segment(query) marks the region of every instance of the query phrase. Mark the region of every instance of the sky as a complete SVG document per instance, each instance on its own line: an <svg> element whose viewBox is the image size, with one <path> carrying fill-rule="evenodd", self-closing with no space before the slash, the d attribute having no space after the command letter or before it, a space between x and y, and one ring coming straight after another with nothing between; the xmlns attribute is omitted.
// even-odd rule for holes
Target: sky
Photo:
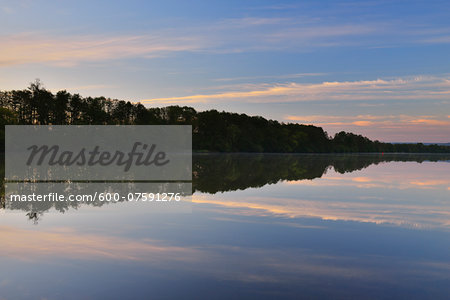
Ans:
<svg viewBox="0 0 450 300"><path fill-rule="evenodd" d="M175 105L187 105L199 110L215 109L261 116L283 122L291 122L321 126L331 135L342 130L389 142L450 142L450 3L446 1L383 0L339 1L214 1L83 1L0 0L0 90L24 89L38 77L50 91L65 90L85 96L102 96L142 103L148 107Z"/></svg>

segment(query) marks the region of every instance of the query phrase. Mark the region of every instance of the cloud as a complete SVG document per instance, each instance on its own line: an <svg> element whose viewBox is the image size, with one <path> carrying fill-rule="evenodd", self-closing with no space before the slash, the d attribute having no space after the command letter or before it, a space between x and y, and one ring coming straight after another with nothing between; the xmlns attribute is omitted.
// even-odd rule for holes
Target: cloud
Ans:
<svg viewBox="0 0 450 300"><path fill-rule="evenodd" d="M326 26L304 27L296 27L274 33L268 35L268 40L280 40L297 39L301 39L305 40L314 38L335 37L346 36L361 35L366 34L377 31L377 27L369 25L362 25L358 26L352 25L341 25L337 26Z"/></svg>
<svg viewBox="0 0 450 300"><path fill-rule="evenodd" d="M354 124L352 125L363 126L363 127L366 126L372 126L374 123L370 121L356 121L351 123Z"/></svg>
<svg viewBox="0 0 450 300"><path fill-rule="evenodd" d="M4 66L31 63L50 63L63 66L70 66L83 61L98 61L119 59L141 57L149 58L163 56L171 53L185 51L193 51L207 47L201 41L193 37L167 36L161 34L157 35L129 35L108 37L91 35L75 36L48 36L39 34L27 33L0 37L2 41L2 45L0 62L0 66Z"/></svg>
<svg viewBox="0 0 450 300"><path fill-rule="evenodd" d="M215 28L225 29L236 28L243 28L251 26L273 25L280 24L287 24L292 23L292 19L288 18L266 17L246 17L242 18L233 18L220 20L215 26Z"/></svg>
<svg viewBox="0 0 450 300"><path fill-rule="evenodd" d="M390 119L402 117L403 116L399 116L379 115L381 116L373 115L364 115L348 116L326 115L309 115L303 116L291 115L287 115L284 119L291 121L311 122L330 123L334 123L338 121L347 121L347 123L353 123L357 120L371 120Z"/></svg>
<svg viewBox="0 0 450 300"><path fill-rule="evenodd" d="M425 76L408 77L391 79L383 79L352 81L339 81L316 83L299 83L295 82L253 85L248 86L252 89L228 91L212 94L197 94L185 96L157 98L141 100L145 103L155 102L164 103L177 103L175 102L200 103L211 102L223 100L241 101L262 103L293 102L324 100L332 101L359 100L397 100L420 99L448 99L447 91L450 92L450 81L448 77Z"/></svg>
<svg viewBox="0 0 450 300"><path fill-rule="evenodd" d="M66 86L58 88L52 88L49 90L54 91L59 91L63 90L72 91L85 91L101 89L113 89L117 88L117 86L106 84L88 84L90 85L72 86Z"/></svg>
<svg viewBox="0 0 450 300"><path fill-rule="evenodd" d="M450 35L446 35L448 36L439 36L422 40L423 43L436 44L446 44L450 43Z"/></svg>
<svg viewBox="0 0 450 300"><path fill-rule="evenodd" d="M373 181L374 180L368 177L355 177L351 179L354 180L352 181L359 182L368 183Z"/></svg>
<svg viewBox="0 0 450 300"><path fill-rule="evenodd" d="M299 8L301 6L298 4L279 4L275 5L259 6L258 6L247 8L250 10L290 10Z"/></svg>
<svg viewBox="0 0 450 300"><path fill-rule="evenodd" d="M217 105L237 103L255 103L260 104L283 103L294 104L308 101L312 102L316 101L332 103L338 103L344 101L350 101L359 106L362 100L365 104L378 104L389 105L389 101L437 101L442 102L442 112L448 105L448 100L450 89L450 78L446 74L437 76L409 76L394 78L381 78L370 80L340 81L327 81L316 83L303 83L295 82L251 84L240 84L216 87L216 92L200 93L191 95L148 99L141 100L142 103L158 106L162 106L174 104L183 105L205 103ZM447 114L437 113L431 116L421 115L359 115L355 116L329 115L285 115L283 120L305 124L311 124L322 127L331 134L344 130L361 134L370 138L384 141L403 142L448 142L450 122Z"/></svg>
<svg viewBox="0 0 450 300"><path fill-rule="evenodd" d="M328 73L294 73L296 74L275 75L271 75L251 76L234 77L224 78L218 78L212 80L214 81L240 81L244 80L265 79L278 79L297 78L328 75L326 74Z"/></svg>
<svg viewBox="0 0 450 300"><path fill-rule="evenodd" d="M199 51L213 53L232 53L250 51L256 51L312 48L316 46L327 46L322 40L315 43L315 39L320 39L366 33L366 26L352 25L321 26L313 25L300 25L290 19L278 18L243 18L239 19L225 19L215 23L183 28L165 29L144 34L127 34L115 36L95 35L53 35L37 32L21 33L0 36L2 43L0 66L6 66L31 63L50 63L60 66L71 66L83 61L100 61L131 58L155 58L178 52L192 52Z"/></svg>
<svg viewBox="0 0 450 300"><path fill-rule="evenodd" d="M450 126L450 121L427 119L418 119L410 121L411 123L416 124L434 125L441 126Z"/></svg>
<svg viewBox="0 0 450 300"><path fill-rule="evenodd" d="M416 181L412 181L411 184L421 186L427 186L444 185L450 185L450 181L448 180L418 180Z"/></svg>
<svg viewBox="0 0 450 300"><path fill-rule="evenodd" d="M428 142L446 142L450 137L448 134L448 128L450 128L450 120L444 116L439 115L429 116L415 116L401 114L403 115L362 115L350 116L346 115L342 116L334 115L308 115L304 116L294 115L287 115L283 118L289 122L294 122L302 124L310 124L323 127L327 131L332 134L343 130L360 133L373 139L387 140L399 142L412 142L416 141L418 134L425 136ZM380 133L384 136L382 139Z"/></svg>
<svg viewBox="0 0 450 300"><path fill-rule="evenodd" d="M449 43L448 28L413 27L397 22L350 22L338 19L326 21L317 17L299 16L295 17L283 15L276 17L268 17L254 16L224 19L210 22L197 21L188 26L177 25L139 34L133 33L111 36L103 34L74 35L50 34L44 32L18 33L0 36L2 43L0 66L14 65L28 63L51 63L64 66L69 66L84 61L98 61L129 58L152 58L164 56L170 53L199 51L211 53L233 53L263 51L283 51L308 52L318 48L348 46L362 46L371 48L390 47L395 44ZM11 8L3 7L1 11L8 12Z"/></svg>
<svg viewBox="0 0 450 300"><path fill-rule="evenodd" d="M308 123L321 126L332 125L354 125L362 127L375 126L386 126L390 127L395 126L406 125L410 126L414 125L445 126L450 126L450 121L439 117L440 116L420 116L398 115L366 115L346 116L324 115L308 115L306 116L286 115L285 120L301 123Z"/></svg>
<svg viewBox="0 0 450 300"><path fill-rule="evenodd" d="M369 26L357 24L351 25L324 25L298 23L298 20L287 18L273 18L248 17L235 19L225 19L210 23L184 27L166 28L143 34L127 34L111 36L90 34L86 35L62 34L57 35L39 32L18 33L0 36L2 43L0 66L5 66L30 63L50 63L62 66L71 66L83 61L100 61L129 58L152 58L164 56L170 53L199 51L213 53L233 53L247 51L256 51L294 49L309 49L334 44L322 41L323 39L338 38L342 41L342 37L351 35L364 34L374 29Z"/></svg>
<svg viewBox="0 0 450 300"><path fill-rule="evenodd" d="M345 45L353 45L357 44L353 37L358 36L369 36L383 29L386 25L370 23L352 23L344 22L328 23L324 22L318 18L305 16L298 16L294 18L290 17L251 17L224 19L218 21L214 23L206 24L193 28L185 28L186 34L196 33L207 38L217 46L209 50L221 53L226 53L256 51L282 51L286 50L298 52L308 52L313 49L325 47L333 47Z"/></svg>

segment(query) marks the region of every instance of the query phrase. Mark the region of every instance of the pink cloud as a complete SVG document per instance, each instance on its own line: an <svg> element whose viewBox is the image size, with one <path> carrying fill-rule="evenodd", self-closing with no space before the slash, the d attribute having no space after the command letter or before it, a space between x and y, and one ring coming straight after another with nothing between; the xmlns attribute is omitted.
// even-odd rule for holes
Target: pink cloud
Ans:
<svg viewBox="0 0 450 300"><path fill-rule="evenodd" d="M146 99L140 102L147 103L211 103L223 101L223 100L256 103L296 102L322 100L329 101L347 101L370 100L402 100L425 99L448 99L448 95L442 92L450 91L450 80L443 77L421 76L416 76L404 78L352 81L312 83L295 83L295 82L253 85L233 90L232 86L228 87L228 91L208 94L195 94L191 95Z"/></svg>

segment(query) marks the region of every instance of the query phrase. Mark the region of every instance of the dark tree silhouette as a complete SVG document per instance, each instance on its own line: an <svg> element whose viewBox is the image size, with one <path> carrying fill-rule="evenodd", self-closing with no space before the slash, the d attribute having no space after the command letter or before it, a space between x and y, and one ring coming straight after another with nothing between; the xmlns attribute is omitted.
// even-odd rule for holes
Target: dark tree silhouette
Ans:
<svg viewBox="0 0 450 300"><path fill-rule="evenodd" d="M310 125L287 124L257 116L224 112L213 110L198 112L193 108L185 106L171 106L160 108L147 108L140 103L134 104L128 101L118 100L101 97L82 97L78 94L71 94L64 90L53 94L45 88L38 78L26 89L0 92L0 102L1 106L0 115L1 129L0 136L3 142L4 124L69 125L80 125L84 124L103 125L111 124L126 125L180 125L185 124L193 126L193 148L197 151L220 152L257 152L280 153L323 153L372 152L397 152L418 153L422 152L441 153L450 153L450 147L439 145L407 144L393 144L370 140L363 136L345 132L341 132L330 138L322 128ZM0 151L5 148L2 142Z"/></svg>

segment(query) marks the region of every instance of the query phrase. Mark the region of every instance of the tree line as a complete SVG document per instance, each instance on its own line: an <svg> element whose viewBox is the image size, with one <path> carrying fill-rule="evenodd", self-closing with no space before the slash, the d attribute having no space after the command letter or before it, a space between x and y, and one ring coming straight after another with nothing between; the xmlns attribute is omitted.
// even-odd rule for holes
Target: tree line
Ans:
<svg viewBox="0 0 450 300"><path fill-rule="evenodd" d="M83 97L78 94L72 94L64 90L60 91L55 94L44 88L40 81L36 80L25 90L0 91L0 139L4 142L4 125L11 124L36 125L192 125L193 131L193 150L198 151L221 152L256 152L279 153L336 153L365 152L450 153L450 147L438 145L408 144L395 144L373 141L363 136L342 131L331 137L320 127L314 126L289 123L281 123L275 120L268 120L262 117L212 110L197 112L194 108L185 106L152 107L148 108L139 103L102 97ZM4 150L4 145L2 141L0 150Z"/></svg>

